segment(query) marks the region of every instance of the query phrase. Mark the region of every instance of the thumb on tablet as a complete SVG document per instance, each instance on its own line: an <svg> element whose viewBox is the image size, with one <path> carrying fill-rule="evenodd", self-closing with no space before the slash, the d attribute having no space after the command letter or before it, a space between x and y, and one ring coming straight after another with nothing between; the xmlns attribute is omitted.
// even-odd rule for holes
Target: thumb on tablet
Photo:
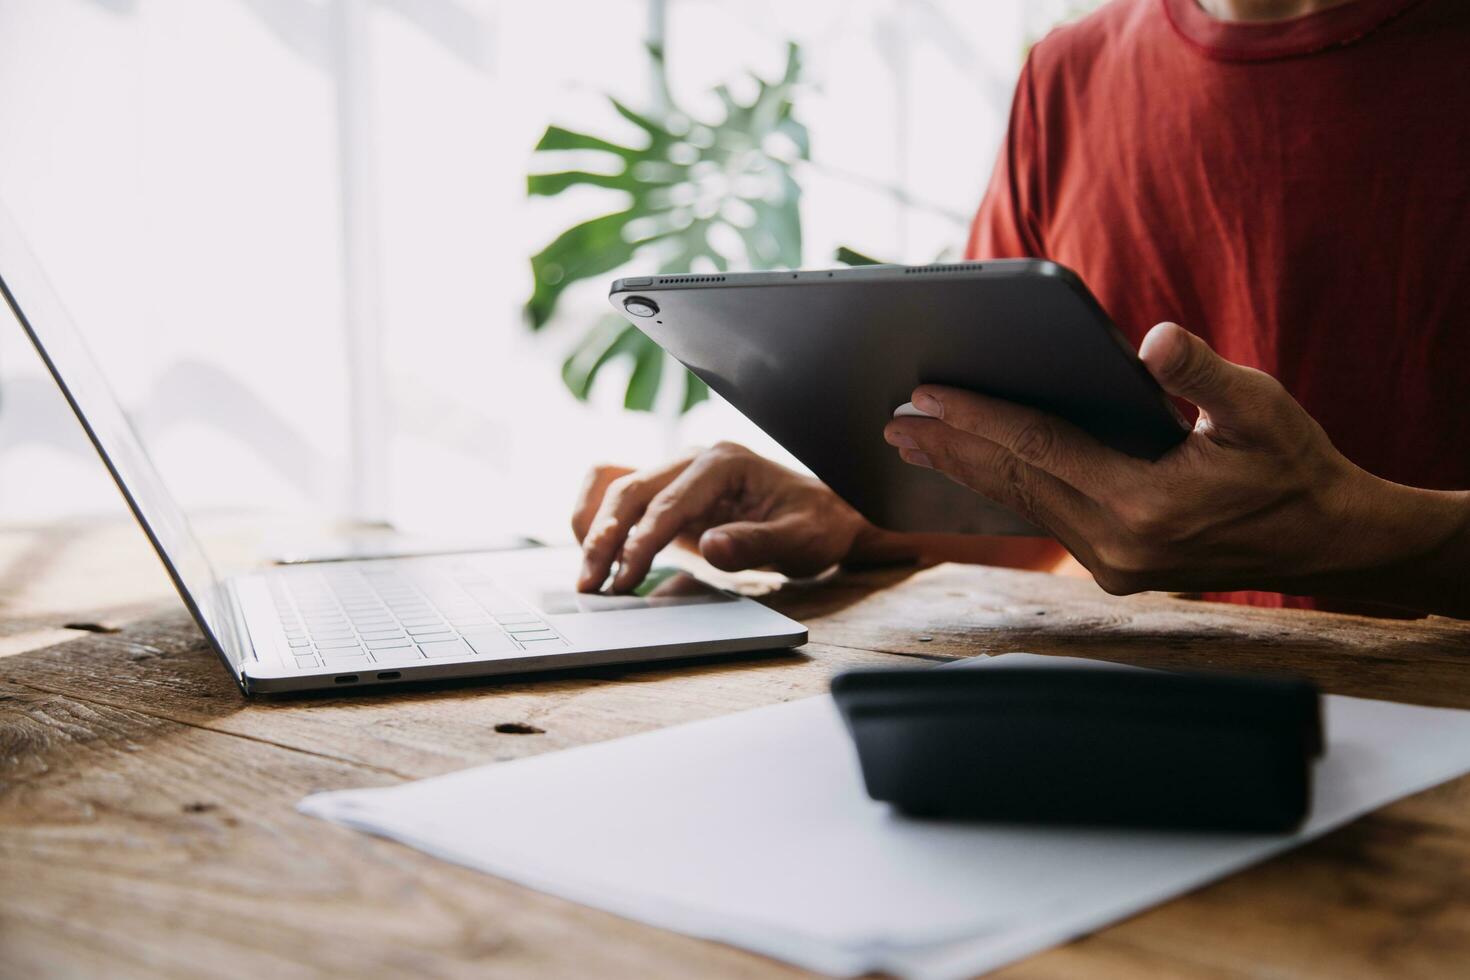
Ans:
<svg viewBox="0 0 1470 980"><path fill-rule="evenodd" d="M1216 428L1224 431L1250 429L1264 419L1269 421L1268 410L1273 407L1273 397L1281 385L1260 372L1229 361L1214 351L1207 342L1174 323L1166 322L1153 326L1140 345L1139 357L1167 393L1183 398L1197 406Z"/></svg>

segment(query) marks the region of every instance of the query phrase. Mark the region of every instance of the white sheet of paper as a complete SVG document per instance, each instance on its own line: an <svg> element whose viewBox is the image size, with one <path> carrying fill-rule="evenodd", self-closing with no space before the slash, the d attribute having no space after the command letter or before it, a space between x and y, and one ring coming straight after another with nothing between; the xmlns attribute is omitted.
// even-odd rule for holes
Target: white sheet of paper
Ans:
<svg viewBox="0 0 1470 980"><path fill-rule="evenodd" d="M1293 835L1190 834L940 823L908 820L866 797L852 746L829 697L819 697L387 788L316 794L300 804L307 813L404 842L436 856L642 922L741 946L829 974L853 975L876 970L935 980L985 971L1105 925L1330 830L1372 809L1470 770L1470 712L1333 696L1325 699L1329 751L1315 773L1313 816ZM1012 654L974 666L1088 663Z"/></svg>

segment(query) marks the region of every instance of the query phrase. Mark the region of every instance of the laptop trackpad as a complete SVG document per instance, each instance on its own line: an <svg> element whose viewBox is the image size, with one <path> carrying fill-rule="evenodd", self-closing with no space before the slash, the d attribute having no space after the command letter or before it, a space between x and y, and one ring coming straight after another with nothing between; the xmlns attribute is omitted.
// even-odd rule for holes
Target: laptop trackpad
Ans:
<svg viewBox="0 0 1470 980"><path fill-rule="evenodd" d="M527 589L525 594L542 613L549 615L600 612L730 602L736 599L705 584L687 573L672 567L655 567L632 594L581 593L565 588Z"/></svg>

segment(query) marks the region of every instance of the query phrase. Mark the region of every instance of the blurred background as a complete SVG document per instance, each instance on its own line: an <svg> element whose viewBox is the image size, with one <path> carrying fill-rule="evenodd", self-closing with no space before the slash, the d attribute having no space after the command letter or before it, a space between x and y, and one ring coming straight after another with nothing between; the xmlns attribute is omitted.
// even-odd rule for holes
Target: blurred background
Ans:
<svg viewBox="0 0 1470 980"><path fill-rule="evenodd" d="M651 463L685 446L729 438L781 455L744 420L607 314L606 289L613 276L665 270L836 265L839 248L902 263L958 254L994 161L1024 51L1055 24L1097 5L1087 0L544 0L0 0L0 200L17 220L176 493L193 512L265 511L391 522L404 530L486 537L513 530L561 540L580 477L593 462ZM119 497L8 311L0 317L0 517L6 524L121 511Z"/></svg>

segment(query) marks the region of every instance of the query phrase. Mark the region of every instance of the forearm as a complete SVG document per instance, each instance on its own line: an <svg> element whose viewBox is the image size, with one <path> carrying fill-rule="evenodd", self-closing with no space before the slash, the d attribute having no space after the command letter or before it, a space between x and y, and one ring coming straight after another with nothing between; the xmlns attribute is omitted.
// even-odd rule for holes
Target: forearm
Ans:
<svg viewBox="0 0 1470 980"><path fill-rule="evenodd" d="M1470 618L1470 492L1436 491L1408 487L1369 477L1369 488L1345 506L1326 546L1337 550L1348 544L1337 568L1326 569L1292 585L1287 591L1386 604L1429 614Z"/></svg>
<svg viewBox="0 0 1470 980"><path fill-rule="evenodd" d="M861 564L904 562L955 562L1032 570L1051 571L1067 558L1067 552L1055 539L1048 537L1026 537L949 534L903 534L870 527L859 539L853 554L853 562Z"/></svg>

